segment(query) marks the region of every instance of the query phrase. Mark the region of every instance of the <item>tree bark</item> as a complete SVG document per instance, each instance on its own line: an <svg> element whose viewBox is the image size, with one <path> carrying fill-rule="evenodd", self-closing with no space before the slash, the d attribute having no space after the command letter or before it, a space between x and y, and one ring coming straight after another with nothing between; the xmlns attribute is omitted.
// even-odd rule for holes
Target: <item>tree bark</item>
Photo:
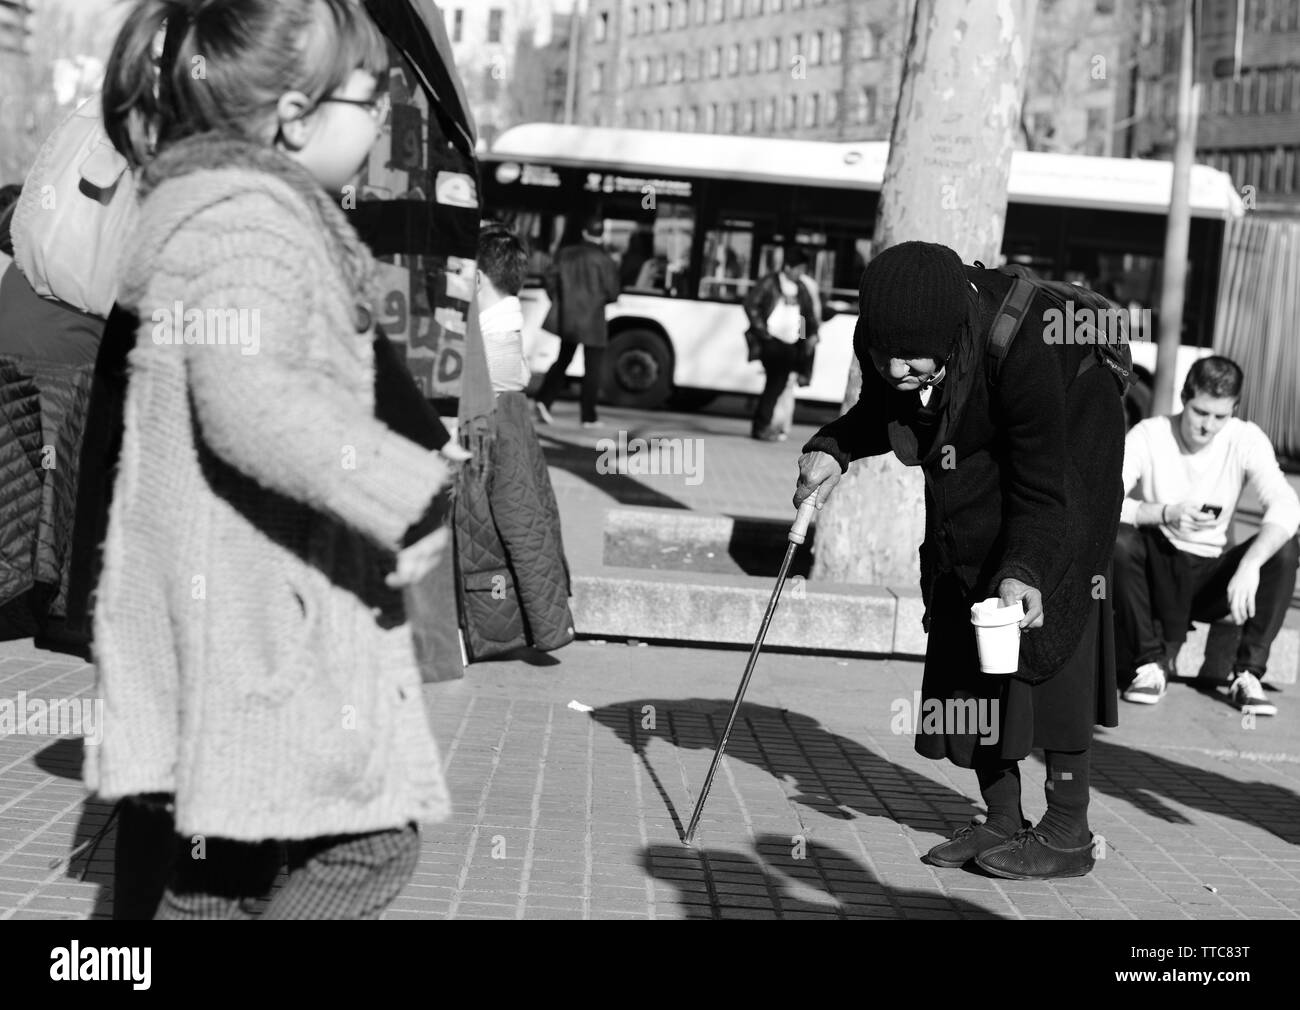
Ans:
<svg viewBox="0 0 1300 1010"><path fill-rule="evenodd" d="M911 239L941 243L955 250L965 262L998 263L1004 228L1010 163L1020 123L1036 0L917 0L906 57L873 241L877 251ZM819 515L813 576L815 580L906 586L915 584L918 574L917 550L924 537L924 490L919 468L905 468L891 455L854 462ZM854 360L843 405L845 411L857 401L862 377Z"/></svg>

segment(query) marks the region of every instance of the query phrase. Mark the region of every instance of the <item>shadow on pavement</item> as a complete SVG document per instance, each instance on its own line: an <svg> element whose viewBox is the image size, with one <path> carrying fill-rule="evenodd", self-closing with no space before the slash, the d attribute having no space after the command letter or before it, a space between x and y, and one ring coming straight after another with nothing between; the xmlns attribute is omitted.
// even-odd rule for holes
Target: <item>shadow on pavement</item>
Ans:
<svg viewBox="0 0 1300 1010"><path fill-rule="evenodd" d="M624 505L679 509L686 510L688 506L668 495L661 493L632 476L615 472L602 473L596 468L602 453L593 447L571 443L545 430L538 431L548 465L557 467L584 480Z"/></svg>
<svg viewBox="0 0 1300 1010"><path fill-rule="evenodd" d="M971 902L938 894L890 888L881 883L867 866L833 846L764 834L755 843L756 858L740 852L720 850L696 850L670 845L651 846L641 852L640 863L648 875L676 890L675 901L687 919L743 918L902 918L987 919L1003 917Z"/></svg>
<svg viewBox="0 0 1300 1010"><path fill-rule="evenodd" d="M969 820L979 809L965 796L910 769L897 765L849 738L824 729L815 718L771 706L747 703L743 704L726 750L729 761L745 761L768 772L785 785L789 801L835 818L850 820L860 815L886 818L919 831L946 835ZM679 750L715 750L733 701L701 698L683 699L646 698L604 706L590 713L595 720L613 732L640 757L680 835L691 811L679 809L661 782L660 773L648 762L646 748L652 737L663 738ZM702 786L702 770L692 789Z"/></svg>
<svg viewBox="0 0 1300 1010"><path fill-rule="evenodd" d="M1190 824L1185 814L1165 803L1165 799L1218 816L1230 818L1252 826L1262 827L1289 844L1300 845L1300 795L1278 784L1260 781L1246 782L1149 752L1096 738L1092 750L1092 789L1129 803L1148 814L1174 824Z"/></svg>
<svg viewBox="0 0 1300 1010"><path fill-rule="evenodd" d="M117 805L88 796L83 802L69 853L60 860L65 863L64 875L71 880L95 883L98 887L92 918L111 917L113 880L112 855L116 839ZM57 740L37 753L34 759L36 766L46 773L80 782L82 778L83 741L79 738Z"/></svg>

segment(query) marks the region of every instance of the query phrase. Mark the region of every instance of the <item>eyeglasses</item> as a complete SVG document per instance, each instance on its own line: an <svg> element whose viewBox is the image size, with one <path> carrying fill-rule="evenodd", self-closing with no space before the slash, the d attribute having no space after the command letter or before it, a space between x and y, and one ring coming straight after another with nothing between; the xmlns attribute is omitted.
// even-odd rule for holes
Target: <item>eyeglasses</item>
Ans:
<svg viewBox="0 0 1300 1010"><path fill-rule="evenodd" d="M389 92L385 91L372 98L366 100L337 97L325 97L320 100L321 104L329 102L333 103L353 105L366 109L377 124L381 125L386 122L391 108L391 96Z"/></svg>

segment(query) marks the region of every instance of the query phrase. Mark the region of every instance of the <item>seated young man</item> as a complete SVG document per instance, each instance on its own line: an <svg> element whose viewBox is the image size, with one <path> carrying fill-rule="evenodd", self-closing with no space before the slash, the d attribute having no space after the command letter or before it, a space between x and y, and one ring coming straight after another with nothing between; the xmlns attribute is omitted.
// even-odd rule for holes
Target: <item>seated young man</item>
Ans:
<svg viewBox="0 0 1300 1010"><path fill-rule="evenodd" d="M1198 360L1189 371L1181 396L1183 408L1178 414L1149 418L1131 429L1126 439L1123 476L1126 495L1114 560L1117 663L1120 671L1136 671L1122 698L1133 703L1156 704L1164 694L1191 619L1210 623L1229 615L1243 629L1230 684L1230 698L1243 712L1275 716L1276 710L1260 686L1272 644L1283 623L1296 580L1300 500L1280 470L1271 444L1259 426L1234 416L1242 391L1242 370L1228 358L1213 356ZM1242 489L1249 484L1265 508L1259 532L1243 543L1227 547L1228 532Z"/></svg>

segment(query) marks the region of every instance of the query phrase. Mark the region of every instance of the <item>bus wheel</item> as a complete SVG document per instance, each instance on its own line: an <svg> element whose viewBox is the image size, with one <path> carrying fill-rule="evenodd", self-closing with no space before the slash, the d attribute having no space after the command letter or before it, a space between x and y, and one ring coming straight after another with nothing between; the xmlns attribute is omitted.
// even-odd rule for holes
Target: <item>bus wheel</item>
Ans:
<svg viewBox="0 0 1300 1010"><path fill-rule="evenodd" d="M616 406L636 408L656 408L665 404L672 392L672 365L669 349L663 338L651 331L643 329L631 329L618 334L611 339L607 353L604 380L609 401Z"/></svg>

